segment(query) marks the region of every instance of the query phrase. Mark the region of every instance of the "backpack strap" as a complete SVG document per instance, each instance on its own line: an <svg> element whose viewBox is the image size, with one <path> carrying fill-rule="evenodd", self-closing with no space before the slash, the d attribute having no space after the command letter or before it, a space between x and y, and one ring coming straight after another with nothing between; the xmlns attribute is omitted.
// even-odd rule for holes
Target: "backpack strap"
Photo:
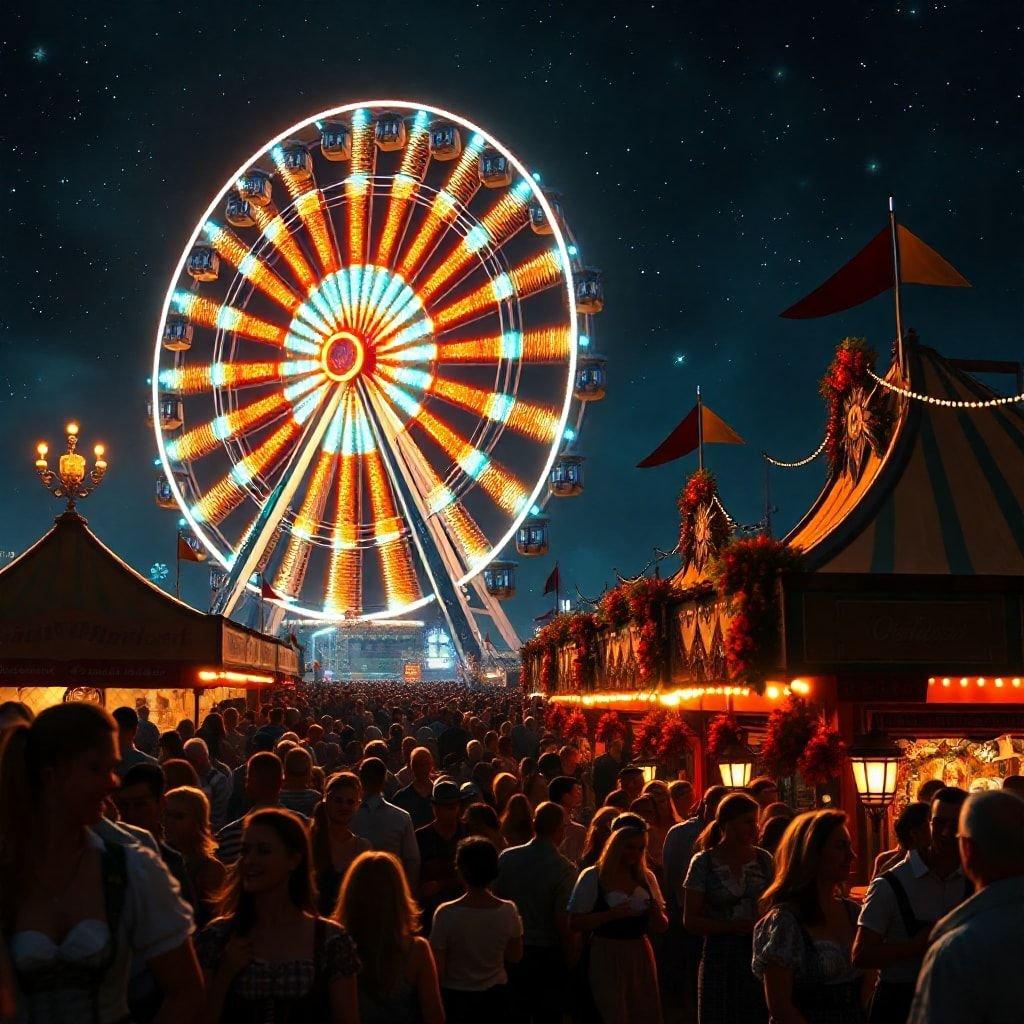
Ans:
<svg viewBox="0 0 1024 1024"><path fill-rule="evenodd" d="M118 951L120 924L122 917L129 884L126 862L126 851L123 845L112 842L105 842L101 858L101 877L107 926L110 935L109 950L102 969L104 973L112 966L116 959Z"/></svg>
<svg viewBox="0 0 1024 1024"><path fill-rule="evenodd" d="M914 913L907 892L892 869L883 873L880 877L888 883L894 894L899 912L905 928L908 938L913 938L920 929L921 923Z"/></svg>

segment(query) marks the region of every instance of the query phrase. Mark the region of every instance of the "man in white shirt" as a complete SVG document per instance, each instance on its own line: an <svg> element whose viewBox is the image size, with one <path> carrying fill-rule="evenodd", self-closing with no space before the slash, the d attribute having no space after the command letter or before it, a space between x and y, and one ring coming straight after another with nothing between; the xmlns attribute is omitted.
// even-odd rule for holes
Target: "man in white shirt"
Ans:
<svg viewBox="0 0 1024 1024"><path fill-rule="evenodd" d="M229 778L213 767L205 741L195 736L184 744L183 751L185 758L191 763L197 774L201 788L208 798L210 805L210 819L211 829L214 833L227 824L227 811L230 798L232 785Z"/></svg>
<svg viewBox="0 0 1024 1024"><path fill-rule="evenodd" d="M905 1024L914 992L914 986L926 951L932 926L971 894L971 884L962 871L956 835L961 808L968 796L965 791L951 786L938 791L931 805L931 841L923 850L912 850L901 862L872 881L861 909L853 951L853 964L864 969L880 969L880 980L873 997L870 1018L871 1024Z"/></svg>
<svg viewBox="0 0 1024 1024"><path fill-rule="evenodd" d="M1020 944L1024 928L1024 800L1005 790L972 794L962 809L959 828L959 842L965 872L977 889L974 895L936 925L919 979L907 1024L1020 1024L1024 1002L1024 976Z"/></svg>
<svg viewBox="0 0 1024 1024"><path fill-rule="evenodd" d="M363 760L358 769L364 795L362 804L353 817L350 827L353 833L368 840L373 850L392 853L401 860L410 888L415 890L418 884L420 856L411 817L408 812L387 801L383 795L387 772L386 764L379 758L371 757Z"/></svg>
<svg viewBox="0 0 1024 1024"><path fill-rule="evenodd" d="M583 796L582 788L577 779L567 776L559 776L552 780L548 788L548 799L563 809L565 817L564 821L565 835L558 852L578 867L582 855L586 837L586 828L572 819L572 814L581 807Z"/></svg>

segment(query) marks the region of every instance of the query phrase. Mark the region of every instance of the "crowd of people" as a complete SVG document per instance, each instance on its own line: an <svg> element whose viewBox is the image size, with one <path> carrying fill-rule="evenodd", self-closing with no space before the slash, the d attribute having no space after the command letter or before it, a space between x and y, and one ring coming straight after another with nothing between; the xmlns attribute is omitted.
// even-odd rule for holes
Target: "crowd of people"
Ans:
<svg viewBox="0 0 1024 1024"><path fill-rule="evenodd" d="M835 809L797 813L780 800L776 780L761 776L740 792L715 785L698 795L687 780L647 780L618 738L594 761L543 728L541 709L506 691L471 691L453 685L341 684L286 691L254 709L229 705L161 734L141 709L68 702L33 715L20 704L0 706L0 1022L108 1024L440 1023L643 1024L677 1020L712 1024L1000 1024L1021 1021L1020 940L1024 913L1024 778L1008 777L1003 790L975 794L929 782L896 821L897 848L879 855L863 901L849 898L855 848L844 813Z"/></svg>

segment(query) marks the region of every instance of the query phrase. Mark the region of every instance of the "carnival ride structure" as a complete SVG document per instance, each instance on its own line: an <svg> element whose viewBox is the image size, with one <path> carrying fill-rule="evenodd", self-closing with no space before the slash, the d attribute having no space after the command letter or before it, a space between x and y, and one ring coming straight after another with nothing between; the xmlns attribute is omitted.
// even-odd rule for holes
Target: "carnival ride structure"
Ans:
<svg viewBox="0 0 1024 1024"><path fill-rule="evenodd" d="M487 659L492 627L513 652L520 642L499 603L515 592L515 563L500 557L513 538L521 556L546 554L550 525L543 512L549 496L570 497L583 490L583 458L576 449L586 405L605 395L606 363L593 349L592 318L603 306L602 275L584 265L558 198L503 144L463 117L424 104L387 100L350 104L319 113L287 129L245 161L218 192L188 238L167 291L154 350L150 414L163 471L157 486L157 503L180 511L195 537L225 570L212 610L232 615L247 592L274 606L267 625L277 629L285 615L325 621L394 619L436 601L462 658Z"/></svg>

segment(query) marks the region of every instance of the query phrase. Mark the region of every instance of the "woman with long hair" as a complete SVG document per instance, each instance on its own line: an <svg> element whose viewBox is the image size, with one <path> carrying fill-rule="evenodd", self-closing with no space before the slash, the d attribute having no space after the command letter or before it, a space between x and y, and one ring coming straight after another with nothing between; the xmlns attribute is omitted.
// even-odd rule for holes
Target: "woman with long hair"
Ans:
<svg viewBox="0 0 1024 1024"><path fill-rule="evenodd" d="M165 799L164 830L166 843L182 855L193 891L196 896L195 910L196 926L201 929L212 917L225 879L225 868L215 856L217 845L211 833L209 800L204 792L196 787L182 786L167 791Z"/></svg>
<svg viewBox="0 0 1024 1024"><path fill-rule="evenodd" d="M360 1023L365 1024L445 1024L435 961L428 940L419 936L419 911L411 895L401 864L394 855L383 852L362 852L353 862L346 875L332 917L342 925L354 941L363 965L357 980Z"/></svg>
<svg viewBox="0 0 1024 1024"><path fill-rule="evenodd" d="M358 776L350 772L337 772L327 780L323 798L315 808L310 829L313 863L321 914L326 916L333 911L341 885L348 869L360 854L370 849L369 841L352 833L351 821L362 800L362 789Z"/></svg>
<svg viewBox="0 0 1024 1024"><path fill-rule="evenodd" d="M603 1024L628 1024L633 1021L660 1024L662 1018L657 971L653 951L646 933L663 933L668 925L663 899L655 877L646 864L647 824L638 814L619 814L612 824L612 830L596 865L582 871L569 902L569 921L571 931L591 933L589 975L593 998Z"/></svg>
<svg viewBox="0 0 1024 1024"><path fill-rule="evenodd" d="M824 810L797 815L784 833L776 855L774 880L761 897L760 909L763 916L753 931L753 971L763 984L768 1007L773 1021L813 1024L864 1024L866 997L863 974L852 966L851 949L856 930L857 906L842 895L855 858L843 811Z"/></svg>
<svg viewBox="0 0 1024 1024"><path fill-rule="evenodd" d="M612 823L620 812L617 808L606 806L597 809L590 821L584 842L579 866L581 871L596 864L611 833Z"/></svg>
<svg viewBox="0 0 1024 1024"><path fill-rule="evenodd" d="M257 809L245 818L240 858L232 868L220 905L221 914L196 937L197 950L208 981L204 1024L282 1024L287 1021L315 1024L355 1024L359 1017L355 975L361 966L352 939L337 922L318 916L309 841L303 822L296 814L279 808Z"/></svg>
<svg viewBox="0 0 1024 1024"><path fill-rule="evenodd" d="M133 961L147 964L163 997L155 1019L160 1024L194 1019L202 1004L202 984L191 942L192 918L165 866L148 848L102 840L93 829L101 823L104 805L119 784L115 771L119 762L116 723L105 710L93 704L70 702L47 708L30 724L18 723L9 728L0 751L0 923L17 986L18 1020L44 1024L68 1021L114 1024L128 1019L127 989Z"/></svg>
<svg viewBox="0 0 1024 1024"><path fill-rule="evenodd" d="M533 837L533 808L524 793L515 793L510 797L501 820L501 832L508 846L518 846L529 842Z"/></svg>
<svg viewBox="0 0 1024 1024"><path fill-rule="evenodd" d="M758 847L758 804L746 793L732 793L719 803L714 820L701 835L701 851L692 858L683 886L684 896L683 924L687 931L704 939L698 969L698 1024L767 1024L767 1011L760 985L751 972L752 933L758 916L758 900L772 881L772 856Z"/></svg>

